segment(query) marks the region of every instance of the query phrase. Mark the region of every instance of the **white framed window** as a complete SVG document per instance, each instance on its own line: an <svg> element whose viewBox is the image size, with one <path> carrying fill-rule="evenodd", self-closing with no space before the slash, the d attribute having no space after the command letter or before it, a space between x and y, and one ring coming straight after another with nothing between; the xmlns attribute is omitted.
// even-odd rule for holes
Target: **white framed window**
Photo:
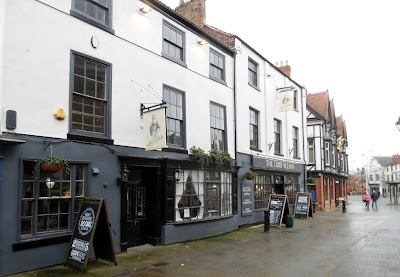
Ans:
<svg viewBox="0 0 400 277"><path fill-rule="evenodd" d="M201 170L183 170L183 177L176 183L175 196L175 222L196 220L214 217L226 216L232 214L232 175L230 172Z"/></svg>
<svg viewBox="0 0 400 277"><path fill-rule="evenodd" d="M308 142L308 154L309 164L315 164L315 146L314 139L309 139Z"/></svg>
<svg viewBox="0 0 400 277"><path fill-rule="evenodd" d="M298 158L298 129L297 127L293 127L292 131L293 143L293 156L294 158Z"/></svg>
<svg viewBox="0 0 400 277"><path fill-rule="evenodd" d="M326 165L330 165L330 156L331 158L330 151L330 144L329 142L325 142L325 163Z"/></svg>

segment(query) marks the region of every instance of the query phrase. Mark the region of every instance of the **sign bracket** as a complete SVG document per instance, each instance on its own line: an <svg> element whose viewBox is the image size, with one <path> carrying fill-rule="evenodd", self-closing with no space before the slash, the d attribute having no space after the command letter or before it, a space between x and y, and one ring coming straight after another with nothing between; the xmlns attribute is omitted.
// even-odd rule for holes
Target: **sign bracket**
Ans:
<svg viewBox="0 0 400 277"><path fill-rule="evenodd" d="M140 103L140 116L143 117L143 114L145 110L149 111L154 108L159 107L163 107L167 108L166 106L162 106L166 104L165 100L164 102L163 100L162 103L154 105L149 107L145 107L145 104L148 104L146 103Z"/></svg>

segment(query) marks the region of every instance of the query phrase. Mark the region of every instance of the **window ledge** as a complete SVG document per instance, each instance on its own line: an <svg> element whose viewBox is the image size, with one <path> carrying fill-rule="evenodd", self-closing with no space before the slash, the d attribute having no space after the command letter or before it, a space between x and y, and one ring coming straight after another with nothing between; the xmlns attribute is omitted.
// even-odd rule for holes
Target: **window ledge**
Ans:
<svg viewBox="0 0 400 277"><path fill-rule="evenodd" d="M89 142L93 142L105 144L109 145L113 145L114 143L114 141L112 139L96 137L87 136L70 133L68 133L67 136L68 139L73 140Z"/></svg>
<svg viewBox="0 0 400 277"><path fill-rule="evenodd" d="M274 153L274 155L283 157L285 155L278 153Z"/></svg>
<svg viewBox="0 0 400 277"><path fill-rule="evenodd" d="M168 223L165 225L180 225L185 224L198 223L208 221L222 220L223 219L231 218L233 217L233 213L232 215L224 216L214 217L201 219L195 220L191 220L181 221Z"/></svg>
<svg viewBox="0 0 400 277"><path fill-rule="evenodd" d="M36 238L35 238L31 240L22 241L17 243L12 244L13 251L18 251L35 248L47 246L57 244L63 243L70 242L72 233L68 234L62 235L54 237Z"/></svg>
<svg viewBox="0 0 400 277"><path fill-rule="evenodd" d="M263 153L261 152L263 151L257 148L254 148L250 147L250 150L257 152Z"/></svg>
<svg viewBox="0 0 400 277"><path fill-rule="evenodd" d="M257 90L261 92L261 88L260 90L259 88L255 86L250 83L248 83L248 85Z"/></svg>
<svg viewBox="0 0 400 277"><path fill-rule="evenodd" d="M226 86L227 86L227 84L224 80L220 79L217 78L211 75L209 75L209 78L214 81Z"/></svg>
<svg viewBox="0 0 400 277"><path fill-rule="evenodd" d="M172 148L162 148L162 151L165 152L172 152L184 154L188 154L188 150L184 149L176 148L170 147Z"/></svg>
<svg viewBox="0 0 400 277"><path fill-rule="evenodd" d="M301 160L301 157L295 157L292 159Z"/></svg>
<svg viewBox="0 0 400 277"><path fill-rule="evenodd" d="M113 29L106 25L104 25L94 20L89 17L85 16L85 15L73 10L70 10L70 14L75 17L81 20L97 27L103 30L112 34L115 34L115 32Z"/></svg>
<svg viewBox="0 0 400 277"><path fill-rule="evenodd" d="M163 52L162 53L162 57L163 57L182 66L187 68L187 64L183 61L177 59Z"/></svg>

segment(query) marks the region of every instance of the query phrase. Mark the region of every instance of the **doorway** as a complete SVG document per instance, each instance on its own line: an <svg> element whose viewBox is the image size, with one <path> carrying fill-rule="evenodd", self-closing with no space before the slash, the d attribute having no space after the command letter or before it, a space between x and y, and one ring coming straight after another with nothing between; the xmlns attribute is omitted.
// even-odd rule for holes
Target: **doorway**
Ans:
<svg viewBox="0 0 400 277"><path fill-rule="evenodd" d="M131 167L129 179L121 190L121 236L124 243L125 249L131 247L142 245L150 242L149 239L152 235L152 230L154 230L154 215L153 208L154 206L157 183L157 168L145 167Z"/></svg>

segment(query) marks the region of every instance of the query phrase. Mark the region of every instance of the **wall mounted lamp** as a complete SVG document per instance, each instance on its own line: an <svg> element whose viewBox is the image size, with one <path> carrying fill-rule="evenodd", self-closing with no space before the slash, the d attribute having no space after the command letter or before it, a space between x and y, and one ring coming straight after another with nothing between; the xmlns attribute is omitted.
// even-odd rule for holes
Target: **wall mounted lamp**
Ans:
<svg viewBox="0 0 400 277"><path fill-rule="evenodd" d="M127 169L126 165L123 165L123 167L121 166L122 170L121 168L120 174L120 178L117 178L117 185L121 185L121 183L127 182L129 178L130 171Z"/></svg>
<svg viewBox="0 0 400 277"><path fill-rule="evenodd" d="M183 170L180 169L180 165L178 165L178 167L175 171L175 178L176 182L179 182L180 180L183 176Z"/></svg>
<svg viewBox="0 0 400 277"><path fill-rule="evenodd" d="M149 7L145 5L146 6L142 6L139 10L144 14L146 14L150 12L151 11L153 10Z"/></svg>
<svg viewBox="0 0 400 277"><path fill-rule="evenodd" d="M207 41L203 39L199 39L198 42L199 45L205 45L209 43Z"/></svg>

